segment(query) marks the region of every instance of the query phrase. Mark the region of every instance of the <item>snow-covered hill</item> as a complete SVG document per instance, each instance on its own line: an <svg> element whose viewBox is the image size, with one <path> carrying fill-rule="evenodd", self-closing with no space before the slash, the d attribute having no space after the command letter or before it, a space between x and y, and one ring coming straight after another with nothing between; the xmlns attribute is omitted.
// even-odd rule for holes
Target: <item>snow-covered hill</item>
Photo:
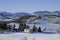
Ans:
<svg viewBox="0 0 60 40"><path fill-rule="evenodd" d="M32 26L36 25L36 27L41 27L42 31L47 32L51 32L60 33L60 24L55 24L54 21L50 20L47 18L40 18L42 19L38 19L30 23L27 24L31 26L29 27L34 27Z"/></svg>
<svg viewBox="0 0 60 40"><path fill-rule="evenodd" d="M60 34L60 24L57 24L54 23L55 21L53 21L51 19L44 17L40 18L35 20L36 21L30 22L32 23L28 25L32 27L34 23L35 24L36 24L37 27L39 27L39 26L43 29L41 30L47 31L59 32ZM0 20L1 21L10 21L20 17L23 16L27 15L30 16L30 14L22 12L17 13L13 14L11 14L7 12L0 12L0 17L1 15ZM41 15L45 15L44 14L45 13L50 13L47 11L43 11L45 12L35 12L37 15L37 13ZM56 21L56 22L57 23L58 22L60 21ZM8 18L6 17L9 16ZM12 19L7 19L10 18ZM58 17L57 19L59 19ZM12 17L12 15L13 15L13 16ZM5 19L4 20L4 18L5 18ZM44 29L45 29L46 30L44 30ZM42 14L42 13L43 13L43 14Z"/></svg>
<svg viewBox="0 0 60 40"><path fill-rule="evenodd" d="M0 12L0 21L7 20L7 21L12 19L16 19L23 16L30 15L30 14L24 12L14 13L4 12Z"/></svg>
<svg viewBox="0 0 60 40"><path fill-rule="evenodd" d="M19 18L23 16L31 16L31 14L23 12L12 13L4 12L0 12L0 19L3 19L0 21L7 19L15 19Z"/></svg>

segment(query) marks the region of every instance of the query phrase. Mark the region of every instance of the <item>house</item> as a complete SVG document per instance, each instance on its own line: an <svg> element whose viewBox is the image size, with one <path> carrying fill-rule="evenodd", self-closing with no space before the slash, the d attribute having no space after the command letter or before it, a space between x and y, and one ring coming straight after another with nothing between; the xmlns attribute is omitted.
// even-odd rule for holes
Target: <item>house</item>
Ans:
<svg viewBox="0 0 60 40"><path fill-rule="evenodd" d="M30 29L24 29L25 34L26 33L30 33Z"/></svg>

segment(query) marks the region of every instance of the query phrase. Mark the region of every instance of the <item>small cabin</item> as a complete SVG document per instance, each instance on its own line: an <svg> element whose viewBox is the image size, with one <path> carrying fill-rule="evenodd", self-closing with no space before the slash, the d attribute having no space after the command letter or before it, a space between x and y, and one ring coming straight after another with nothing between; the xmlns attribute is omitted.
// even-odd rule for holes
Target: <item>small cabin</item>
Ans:
<svg viewBox="0 0 60 40"><path fill-rule="evenodd" d="M25 34L26 33L29 33L30 31L30 29L24 29Z"/></svg>

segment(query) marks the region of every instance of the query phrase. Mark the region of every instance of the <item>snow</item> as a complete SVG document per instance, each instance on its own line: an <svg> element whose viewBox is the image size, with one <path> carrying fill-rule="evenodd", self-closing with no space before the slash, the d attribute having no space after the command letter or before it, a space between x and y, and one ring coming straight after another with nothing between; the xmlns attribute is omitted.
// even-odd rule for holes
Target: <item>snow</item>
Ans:
<svg viewBox="0 0 60 40"><path fill-rule="evenodd" d="M42 19L38 19L28 24L26 25L28 25L32 28L34 25L34 23L36 27L41 27L42 31L43 31L43 29L45 33L46 32L53 32L60 33L60 24L58 24L52 23L54 22L46 18L40 18ZM59 32L57 32L58 29ZM46 29L45 31L44 28L45 29Z"/></svg>
<svg viewBox="0 0 60 40"><path fill-rule="evenodd" d="M3 19L5 20L1 20L4 21L12 21L12 19Z"/></svg>
<svg viewBox="0 0 60 40"><path fill-rule="evenodd" d="M14 24L15 24L15 28L18 28L19 27L19 23L8 23L7 25L11 25L13 28Z"/></svg>
<svg viewBox="0 0 60 40"><path fill-rule="evenodd" d="M20 32L16 33L18 32L15 33L11 32L10 34L10 32L8 33L3 34L5 33L1 34L0 35L0 40L60 40L60 33L59 35L60 31L60 24L56 24L52 23L55 21L52 21L46 18L42 18L42 19L35 20L35 21L31 23L33 24L28 24L27 22L27 26L28 25L32 28L34 25L34 23L38 23L36 25L36 27L41 27L41 28L43 32L44 33L24 33ZM13 24L15 24L16 28L20 27L19 26L19 23L11 23L7 24L13 26L15 25ZM6 21L11 21L11 19L5 19L7 20L3 20ZM43 29L46 29L44 32ZM57 32L57 30L58 30L58 31Z"/></svg>
<svg viewBox="0 0 60 40"><path fill-rule="evenodd" d="M0 40L60 40L60 34L49 34L37 33L12 33L10 34L0 34Z"/></svg>

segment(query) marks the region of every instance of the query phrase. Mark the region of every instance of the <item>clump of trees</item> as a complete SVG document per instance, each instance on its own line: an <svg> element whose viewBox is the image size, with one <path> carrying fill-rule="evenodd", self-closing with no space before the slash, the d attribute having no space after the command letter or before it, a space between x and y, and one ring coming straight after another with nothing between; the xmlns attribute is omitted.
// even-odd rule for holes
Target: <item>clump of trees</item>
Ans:
<svg viewBox="0 0 60 40"><path fill-rule="evenodd" d="M18 29L14 27L16 27L15 23L12 29L17 32L18 32Z"/></svg>
<svg viewBox="0 0 60 40"><path fill-rule="evenodd" d="M0 30L15 30L16 32L20 31L24 31L24 29L29 29L29 26L25 24L27 23L21 23L19 24L19 28L18 29L14 28L17 26L14 24L13 29L11 25L8 25L7 27L7 23L3 22L0 22ZM34 25L31 31L34 32L42 32L41 29L41 27L37 27Z"/></svg>
<svg viewBox="0 0 60 40"><path fill-rule="evenodd" d="M41 32L41 27L39 27L39 28L34 25L32 29L33 32Z"/></svg>
<svg viewBox="0 0 60 40"><path fill-rule="evenodd" d="M41 27L39 27L37 31L40 32L41 32Z"/></svg>
<svg viewBox="0 0 60 40"><path fill-rule="evenodd" d="M26 23L20 23L19 26L18 30L23 31L25 30L23 29L29 29L29 26L26 25Z"/></svg>
<svg viewBox="0 0 60 40"><path fill-rule="evenodd" d="M34 25L32 29L33 32L36 32L37 31L37 27Z"/></svg>
<svg viewBox="0 0 60 40"><path fill-rule="evenodd" d="M27 26L25 24L21 23L19 25L18 31L19 30L23 31L25 27L23 26Z"/></svg>
<svg viewBox="0 0 60 40"><path fill-rule="evenodd" d="M7 30L8 28L7 23L2 22L4 23L0 22L0 29L3 30Z"/></svg>

